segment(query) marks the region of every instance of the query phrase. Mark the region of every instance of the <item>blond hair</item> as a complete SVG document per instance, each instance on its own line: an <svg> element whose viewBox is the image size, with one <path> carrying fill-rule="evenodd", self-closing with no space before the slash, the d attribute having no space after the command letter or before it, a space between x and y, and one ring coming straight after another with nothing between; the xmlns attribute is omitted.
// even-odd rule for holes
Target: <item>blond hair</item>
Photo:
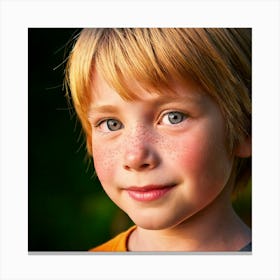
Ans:
<svg viewBox="0 0 280 280"><path fill-rule="evenodd" d="M92 155L91 144L91 128L88 118L88 111L91 101L90 96L92 81L93 69L96 68L110 85L126 100L131 100L138 98L129 86L128 80L138 82L146 91L162 92L166 89L170 90L170 78L173 77L184 83L187 77L191 77L195 81L217 102L226 121L227 141L227 147L231 152L241 142L243 138L251 135L251 29L247 28L94 28L82 30L73 48L68 61L66 76L70 89L74 106L86 135L88 152ZM237 181L246 181L250 172L250 159L239 159L237 166Z"/></svg>

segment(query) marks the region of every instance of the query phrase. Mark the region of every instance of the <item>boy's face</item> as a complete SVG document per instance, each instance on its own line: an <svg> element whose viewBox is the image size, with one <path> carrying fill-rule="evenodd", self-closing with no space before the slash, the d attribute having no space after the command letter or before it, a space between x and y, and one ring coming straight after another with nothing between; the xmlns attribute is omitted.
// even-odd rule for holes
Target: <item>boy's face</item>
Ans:
<svg viewBox="0 0 280 280"><path fill-rule="evenodd" d="M186 85L174 82L173 89L177 91L176 95L165 94L159 95L147 93L135 85L135 90L141 99L133 101L124 101L104 80L96 71L92 91L92 101L89 117L92 127L92 146L95 169L105 191L108 195L119 207L125 211L138 226L149 229L162 229L174 226L194 215L214 201L228 181L232 169L233 159L227 152L225 141L225 123L218 106L208 95L203 94L197 85L191 81Z"/></svg>

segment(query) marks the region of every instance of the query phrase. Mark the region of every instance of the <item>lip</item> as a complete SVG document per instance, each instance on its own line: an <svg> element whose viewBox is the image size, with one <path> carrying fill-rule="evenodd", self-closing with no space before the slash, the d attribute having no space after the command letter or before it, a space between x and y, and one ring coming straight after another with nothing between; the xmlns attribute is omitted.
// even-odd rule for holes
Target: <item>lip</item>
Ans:
<svg viewBox="0 0 280 280"><path fill-rule="evenodd" d="M161 198L167 194L175 185L171 185L155 185L137 186L132 186L125 189L125 190L131 198L137 201L144 202L152 201L157 200Z"/></svg>

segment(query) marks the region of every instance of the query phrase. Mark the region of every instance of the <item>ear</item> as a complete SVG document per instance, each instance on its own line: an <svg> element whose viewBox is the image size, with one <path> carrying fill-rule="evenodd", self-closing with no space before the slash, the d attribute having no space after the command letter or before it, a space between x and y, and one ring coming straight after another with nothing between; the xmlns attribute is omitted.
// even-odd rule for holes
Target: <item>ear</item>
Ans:
<svg viewBox="0 0 280 280"><path fill-rule="evenodd" d="M252 154L252 143L251 136L247 136L249 137L244 138L235 149L235 156L242 158L246 158L251 156Z"/></svg>

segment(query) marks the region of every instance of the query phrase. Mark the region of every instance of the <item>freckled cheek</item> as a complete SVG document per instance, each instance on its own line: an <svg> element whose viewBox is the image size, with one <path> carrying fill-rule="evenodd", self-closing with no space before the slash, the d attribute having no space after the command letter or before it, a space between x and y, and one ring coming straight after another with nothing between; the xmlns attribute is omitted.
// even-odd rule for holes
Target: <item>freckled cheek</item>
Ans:
<svg viewBox="0 0 280 280"><path fill-rule="evenodd" d="M112 182L112 179L115 178L115 174L117 173L117 167L119 154L118 150L114 149L111 149L104 145L100 145L96 144L97 145L93 145L93 153L94 167L98 177L102 184L106 184L108 182Z"/></svg>

